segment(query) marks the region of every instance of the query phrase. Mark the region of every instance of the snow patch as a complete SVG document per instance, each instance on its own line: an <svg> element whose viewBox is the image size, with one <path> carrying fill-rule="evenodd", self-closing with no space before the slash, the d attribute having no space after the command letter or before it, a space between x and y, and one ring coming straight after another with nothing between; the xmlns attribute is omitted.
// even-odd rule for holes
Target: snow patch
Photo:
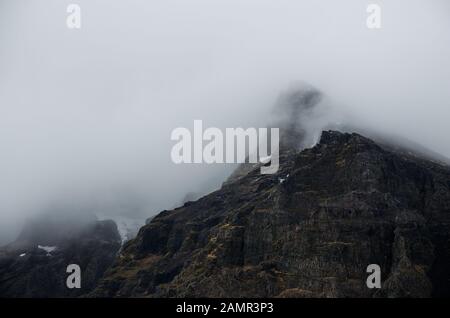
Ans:
<svg viewBox="0 0 450 318"><path fill-rule="evenodd" d="M116 224L121 238L122 244L134 238L137 234L140 228L145 225L145 219L141 219L131 218L123 216L97 216L101 220L105 220L109 219L114 221Z"/></svg>
<svg viewBox="0 0 450 318"><path fill-rule="evenodd" d="M282 184L288 177L289 179L289 174L286 174L288 175L284 178L279 178L279 183Z"/></svg>
<svg viewBox="0 0 450 318"><path fill-rule="evenodd" d="M43 250L47 252L47 256L48 256L52 255L50 253L57 249L57 246L44 246L38 245L38 248Z"/></svg>

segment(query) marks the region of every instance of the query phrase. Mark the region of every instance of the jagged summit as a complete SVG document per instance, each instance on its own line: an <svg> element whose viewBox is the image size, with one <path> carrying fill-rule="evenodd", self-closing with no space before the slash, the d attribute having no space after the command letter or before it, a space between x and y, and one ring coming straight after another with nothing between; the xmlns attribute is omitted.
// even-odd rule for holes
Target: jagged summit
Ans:
<svg viewBox="0 0 450 318"><path fill-rule="evenodd" d="M284 156L284 153L289 153L295 151L299 151L311 145L311 142L314 138L311 132L304 128L308 126L307 122L314 116L314 112L323 98L323 94L317 89L311 85L304 82L299 82L292 85L285 91L280 94L273 108L273 113L272 120L267 124L271 127L279 129L279 145L269 145L272 152L274 147L279 147L280 156ZM244 163L239 166L224 183L232 182L246 175L251 171L259 168L261 164Z"/></svg>
<svg viewBox="0 0 450 318"><path fill-rule="evenodd" d="M273 175L262 175L255 169L242 177L226 184L219 190L174 210L162 212L141 229L137 237L125 245L117 262L90 296L206 297L421 297L450 295L450 275L446 270L450 261L450 170L438 164L390 151L368 138L355 134L325 131L317 145L302 151L283 151L279 171ZM367 276L366 269L369 264L378 264L382 271L382 289L368 289L365 283Z"/></svg>
<svg viewBox="0 0 450 318"><path fill-rule="evenodd" d="M303 82L293 85L280 95L273 109L274 118L270 124L270 126L280 128L280 138L281 148L290 148L303 149L308 143L307 137L307 132L305 129L305 122L311 119L314 111L323 98L323 94L313 86Z"/></svg>
<svg viewBox="0 0 450 318"><path fill-rule="evenodd" d="M317 89L304 84L281 94L270 126L280 128L280 168L275 174L260 174L259 164L242 164L219 190L202 197L190 199L180 207L160 213L146 222L135 238L125 243L117 256L121 243L117 228L112 221L95 221L91 227L75 235L65 221L52 233L49 224L37 222L24 230L18 241L28 243L0 249L0 297L19 296L170 297L411 297L450 296L450 181L450 167L420 155L429 151L414 153L406 148L356 133L331 130L322 131L317 142L312 146L308 125L324 97ZM78 262L89 277L84 289L71 292L63 287L64 275L53 277L54 272L64 272L64 265ZM370 289L366 287L367 267L376 263L382 270L382 289ZM59 246L38 246L43 243L54 244Z"/></svg>
<svg viewBox="0 0 450 318"><path fill-rule="evenodd" d="M318 102L322 99L323 95L318 89L307 83L302 82L295 85L291 85L287 90L281 93L276 104L275 111L285 114L287 119L288 117L290 122L291 120L297 118L304 112L311 109L316 106Z"/></svg>

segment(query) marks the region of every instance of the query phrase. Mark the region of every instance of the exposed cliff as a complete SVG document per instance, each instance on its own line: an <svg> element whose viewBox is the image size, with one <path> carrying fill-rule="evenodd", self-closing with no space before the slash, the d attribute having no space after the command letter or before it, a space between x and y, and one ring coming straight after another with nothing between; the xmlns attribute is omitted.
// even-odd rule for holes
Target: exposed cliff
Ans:
<svg viewBox="0 0 450 318"><path fill-rule="evenodd" d="M301 151L286 146L281 153L279 171L273 175L261 175L257 167L224 184L222 188L194 202L189 202L174 210L162 212L141 229L136 239L128 242L114 265L91 295L103 297L116 296L176 297L400 297L414 296L421 297L450 295L450 176L448 167L386 148L361 135L324 131L317 146ZM366 269L369 264L379 264L382 271L382 289L368 289L366 285Z"/></svg>

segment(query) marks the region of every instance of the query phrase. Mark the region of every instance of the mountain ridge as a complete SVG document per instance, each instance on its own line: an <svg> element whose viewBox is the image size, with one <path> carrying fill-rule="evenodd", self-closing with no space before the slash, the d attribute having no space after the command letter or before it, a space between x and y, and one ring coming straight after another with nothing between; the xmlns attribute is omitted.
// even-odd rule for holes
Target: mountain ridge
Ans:
<svg viewBox="0 0 450 318"><path fill-rule="evenodd" d="M324 131L318 145L301 151L286 147L280 154L280 169L275 175L260 175L256 168L231 182L225 183L222 188L194 202L189 202L174 210L161 212L140 230L136 238L125 245L116 262L90 296L103 297L380 297L424 297L448 295L450 277L445 270L450 258L449 244L450 222L450 169L446 166L385 149L371 140L358 134ZM365 284L367 266L374 263L381 266L383 281L381 290L368 289Z"/></svg>

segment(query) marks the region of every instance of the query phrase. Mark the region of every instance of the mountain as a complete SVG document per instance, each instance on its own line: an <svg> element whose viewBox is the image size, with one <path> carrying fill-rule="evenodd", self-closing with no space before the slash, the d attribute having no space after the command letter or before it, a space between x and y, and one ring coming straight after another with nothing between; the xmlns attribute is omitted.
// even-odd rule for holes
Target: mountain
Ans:
<svg viewBox="0 0 450 318"><path fill-rule="evenodd" d="M306 149L296 147L304 142L306 131L285 124L280 145L280 170L274 175L261 175L259 165L245 165L215 192L173 210L162 212L141 228L136 238L126 243L114 265L110 268L90 296L95 297L427 297L450 296L450 183L450 167L376 142L359 134L334 131L323 131L319 141L314 147ZM382 289L370 289L366 286L367 268L371 263L381 266ZM307 94L317 99L317 92L307 90L292 106L311 108Z"/></svg>
<svg viewBox="0 0 450 318"><path fill-rule="evenodd" d="M107 269L111 266L121 246L121 239L116 225L112 220L97 221L93 215L69 215L62 213L51 212L33 219L27 223L16 241L0 248L0 298L5 297L76 297L91 291ZM66 271L69 264L76 264L80 266L81 272L81 289L67 289L66 280L69 275Z"/></svg>
<svg viewBox="0 0 450 318"><path fill-rule="evenodd" d="M122 240L114 222L75 218L48 222L50 218L30 223L14 243L0 249L0 297L335 297L450 297L450 169L448 160L410 142L384 137L368 138L349 127L342 131L333 130L311 131L315 111L322 99L322 94L310 85L282 94L270 126L280 128L280 169L274 174L260 174L260 164L243 164L225 181L220 189L200 198L192 196L180 207L160 213L146 222L134 239L128 240L129 221L122 224ZM72 262L82 267L82 290L65 289L66 266ZM381 269L381 288L368 289L366 282L369 275L367 267L376 263Z"/></svg>

